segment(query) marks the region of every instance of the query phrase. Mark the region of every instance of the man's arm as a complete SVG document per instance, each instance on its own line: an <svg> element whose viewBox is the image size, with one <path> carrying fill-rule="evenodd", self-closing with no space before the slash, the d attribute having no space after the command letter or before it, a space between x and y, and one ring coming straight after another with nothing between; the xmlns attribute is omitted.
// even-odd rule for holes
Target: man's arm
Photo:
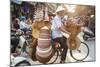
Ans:
<svg viewBox="0 0 100 67"><path fill-rule="evenodd" d="M70 35L71 33L65 30L64 26L60 26L62 27L59 27L59 30L65 33Z"/></svg>
<svg viewBox="0 0 100 67"><path fill-rule="evenodd" d="M64 26L61 21L62 20L56 19L55 21L56 25L60 31L64 32L65 33L70 35L70 32L66 31L65 27Z"/></svg>

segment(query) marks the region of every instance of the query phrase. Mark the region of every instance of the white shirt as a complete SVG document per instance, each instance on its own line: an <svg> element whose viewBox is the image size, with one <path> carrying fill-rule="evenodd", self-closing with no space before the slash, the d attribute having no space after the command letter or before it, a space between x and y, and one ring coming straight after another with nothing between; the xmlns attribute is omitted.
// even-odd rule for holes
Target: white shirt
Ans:
<svg viewBox="0 0 100 67"><path fill-rule="evenodd" d="M20 29L25 29L27 26L25 22L21 21L19 25L20 25Z"/></svg>
<svg viewBox="0 0 100 67"><path fill-rule="evenodd" d="M55 16L51 22L52 24L51 28L52 32L52 38L54 39L58 37L62 37L63 35L59 29L63 24L62 21L61 17L57 16Z"/></svg>

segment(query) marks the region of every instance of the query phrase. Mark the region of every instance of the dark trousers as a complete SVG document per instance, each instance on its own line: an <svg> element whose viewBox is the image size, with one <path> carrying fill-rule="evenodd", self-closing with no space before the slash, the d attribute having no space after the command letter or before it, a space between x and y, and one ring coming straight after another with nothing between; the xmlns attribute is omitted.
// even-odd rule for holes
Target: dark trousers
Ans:
<svg viewBox="0 0 100 67"><path fill-rule="evenodd" d="M61 60L64 61L66 60L66 56L68 49L68 47L66 43L66 38L64 37L59 37L54 39L53 38L54 42L58 42L63 50L61 54Z"/></svg>

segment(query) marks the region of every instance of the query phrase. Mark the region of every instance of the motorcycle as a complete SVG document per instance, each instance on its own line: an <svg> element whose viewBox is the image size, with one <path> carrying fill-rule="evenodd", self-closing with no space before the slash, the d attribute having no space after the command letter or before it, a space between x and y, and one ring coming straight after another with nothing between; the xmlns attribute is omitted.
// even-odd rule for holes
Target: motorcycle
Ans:
<svg viewBox="0 0 100 67"><path fill-rule="evenodd" d="M85 28L83 32L84 32L83 38L86 42L88 39L91 39L95 37L95 33L90 29L89 28Z"/></svg>
<svg viewBox="0 0 100 67"><path fill-rule="evenodd" d="M11 55L11 67L12 67L16 66L14 67L19 66L30 66L32 64L28 61L30 60L28 60L24 57L19 56L17 57L13 57L15 56Z"/></svg>
<svg viewBox="0 0 100 67"><path fill-rule="evenodd" d="M87 40L95 37L95 17L96 16L92 15L91 14L89 22L87 26L86 28L85 26L84 32L83 30L84 33L84 37L83 35L84 40Z"/></svg>
<svg viewBox="0 0 100 67"><path fill-rule="evenodd" d="M26 58L28 56L27 52L28 52L27 46L28 48L28 44L25 38L25 36L23 32L24 31L19 30L15 33L11 33L11 65L12 67L15 66L25 66L29 65L27 66L31 65L30 61Z"/></svg>

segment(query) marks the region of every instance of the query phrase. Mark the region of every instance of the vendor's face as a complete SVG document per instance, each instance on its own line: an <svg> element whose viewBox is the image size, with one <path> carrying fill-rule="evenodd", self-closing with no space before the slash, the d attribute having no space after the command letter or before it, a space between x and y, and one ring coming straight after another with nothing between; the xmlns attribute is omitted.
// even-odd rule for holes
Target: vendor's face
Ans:
<svg viewBox="0 0 100 67"><path fill-rule="evenodd" d="M65 13L64 11L59 11L58 14L59 16L63 17Z"/></svg>

